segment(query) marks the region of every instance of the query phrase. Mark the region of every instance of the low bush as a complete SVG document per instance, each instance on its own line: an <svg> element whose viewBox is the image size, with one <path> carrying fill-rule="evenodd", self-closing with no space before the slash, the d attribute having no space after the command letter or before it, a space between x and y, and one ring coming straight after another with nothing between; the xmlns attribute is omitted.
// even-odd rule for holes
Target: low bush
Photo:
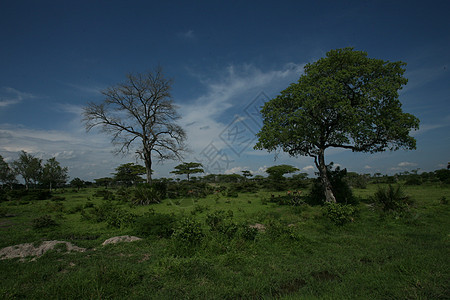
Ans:
<svg viewBox="0 0 450 300"><path fill-rule="evenodd" d="M379 187L372 198L376 205L381 208L385 213L390 211L395 212L399 212L407 210L413 203L409 196L407 196L399 184L395 187L391 185L386 186L388 187Z"/></svg>
<svg viewBox="0 0 450 300"><path fill-rule="evenodd" d="M32 227L35 229L39 229L52 227L57 225L56 221L53 220L50 215L45 215L40 217L39 217L32 220Z"/></svg>
<svg viewBox="0 0 450 300"><path fill-rule="evenodd" d="M343 225L345 224L353 221L355 216L356 210L353 206L339 203L326 203L323 208L323 214L336 225Z"/></svg>
<svg viewBox="0 0 450 300"><path fill-rule="evenodd" d="M100 197L104 199L105 200L115 200L115 196L113 192L112 192L108 190L104 189L102 190L98 190L92 195L95 197Z"/></svg>
<svg viewBox="0 0 450 300"><path fill-rule="evenodd" d="M45 189L26 190L22 189L23 190L18 189L20 190L12 190L8 192L8 193L12 200L28 201L39 200L46 200L51 198L52 194L49 190Z"/></svg>
<svg viewBox="0 0 450 300"><path fill-rule="evenodd" d="M170 237L174 233L174 229L176 225L177 220L175 216L171 214L157 213L147 213L142 216L138 217L135 221L133 226L135 231L137 235L142 236L147 236Z"/></svg>
<svg viewBox="0 0 450 300"><path fill-rule="evenodd" d="M201 223L194 219L186 217L186 218L181 219L177 228L172 235L172 238L175 243L175 246L181 250L195 246L200 244L204 236Z"/></svg>

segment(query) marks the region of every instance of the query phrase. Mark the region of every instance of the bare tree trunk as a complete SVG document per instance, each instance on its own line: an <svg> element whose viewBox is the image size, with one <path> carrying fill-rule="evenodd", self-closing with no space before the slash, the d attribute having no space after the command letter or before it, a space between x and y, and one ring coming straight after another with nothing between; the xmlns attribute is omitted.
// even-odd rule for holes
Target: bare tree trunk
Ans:
<svg viewBox="0 0 450 300"><path fill-rule="evenodd" d="M316 167L317 167L319 171L319 175L321 180L325 195L325 201L329 203L336 203L336 199L332 191L332 186L327 174L327 170L324 157L324 151L325 150L321 149L318 156L318 163L315 159Z"/></svg>
<svg viewBox="0 0 450 300"><path fill-rule="evenodd" d="M144 150L144 158L146 170L146 180L148 184L152 184L152 169L151 171L152 163L151 152Z"/></svg>

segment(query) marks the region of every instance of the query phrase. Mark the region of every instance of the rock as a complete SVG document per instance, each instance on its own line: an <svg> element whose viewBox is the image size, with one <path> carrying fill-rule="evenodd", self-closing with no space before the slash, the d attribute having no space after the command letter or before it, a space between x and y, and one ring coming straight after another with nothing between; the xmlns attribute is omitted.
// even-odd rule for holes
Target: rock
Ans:
<svg viewBox="0 0 450 300"><path fill-rule="evenodd" d="M36 247L31 243L26 243L13 246L6 247L0 250L0 259L10 259L19 257L23 259L24 258L30 256L40 257L46 252L53 249L58 244L65 244L68 252L74 251L79 252L83 252L87 250L84 248L78 247L74 245L69 242L53 240L54 241L44 241L40 246Z"/></svg>
<svg viewBox="0 0 450 300"><path fill-rule="evenodd" d="M264 232L266 229L265 225L257 223L253 225L249 225L250 228L255 228L259 231Z"/></svg>
<svg viewBox="0 0 450 300"><path fill-rule="evenodd" d="M102 244L104 246L108 244L115 244L121 242L132 242L137 241L142 239L138 237L125 235L126 236L118 236L110 238L104 241Z"/></svg>

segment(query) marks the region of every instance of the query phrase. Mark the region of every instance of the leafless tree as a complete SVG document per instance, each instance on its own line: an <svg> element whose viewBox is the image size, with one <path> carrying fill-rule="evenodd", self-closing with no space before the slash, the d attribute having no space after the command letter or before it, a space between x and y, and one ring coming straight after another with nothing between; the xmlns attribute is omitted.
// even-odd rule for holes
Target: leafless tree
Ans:
<svg viewBox="0 0 450 300"><path fill-rule="evenodd" d="M112 143L117 146L116 153L129 153L133 148L140 159L144 161L146 169L147 183L151 183L152 154L161 160L174 159L182 159L182 154L186 149L184 142L186 138L185 130L175 123L180 117L172 100L170 92L173 81L164 77L160 66L153 71L143 74L128 74L125 81L101 92L106 98L99 104L91 102L83 109L83 121L88 131L97 126L101 127L102 131L112 136Z"/></svg>

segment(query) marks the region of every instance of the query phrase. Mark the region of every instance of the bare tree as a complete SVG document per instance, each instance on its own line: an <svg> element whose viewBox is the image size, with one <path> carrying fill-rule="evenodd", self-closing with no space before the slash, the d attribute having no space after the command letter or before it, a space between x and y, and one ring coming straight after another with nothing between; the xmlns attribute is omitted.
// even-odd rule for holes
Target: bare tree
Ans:
<svg viewBox="0 0 450 300"><path fill-rule="evenodd" d="M84 108L83 117L87 132L94 127L100 126L102 131L112 136L112 143L117 146L116 153L127 153L133 148L139 158L144 161L146 169L147 183L151 183L152 154L155 154L159 160L174 159L181 159L185 146L184 142L186 138L185 130L175 123L180 117L177 112L170 93L172 80L164 77L161 67L157 67L154 71L143 74L130 74L126 76L126 81L102 91L105 99L102 103L98 104L91 102Z"/></svg>

